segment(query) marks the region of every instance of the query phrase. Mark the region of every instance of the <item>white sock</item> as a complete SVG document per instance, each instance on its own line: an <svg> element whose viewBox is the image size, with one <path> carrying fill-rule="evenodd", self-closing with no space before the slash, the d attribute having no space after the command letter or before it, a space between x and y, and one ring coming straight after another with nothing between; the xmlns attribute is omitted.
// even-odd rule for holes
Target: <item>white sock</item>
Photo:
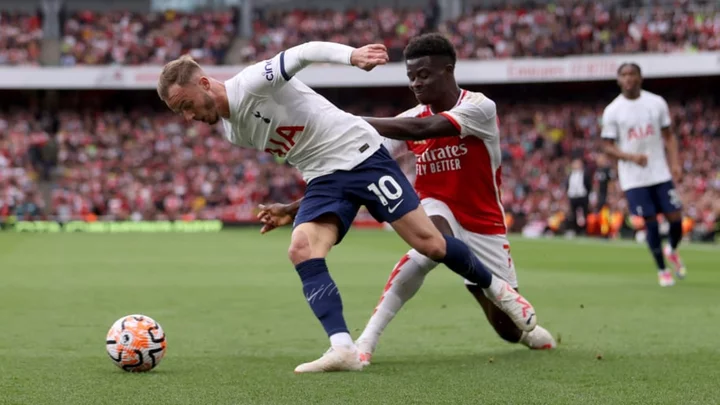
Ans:
<svg viewBox="0 0 720 405"><path fill-rule="evenodd" d="M491 283L489 287L483 290L483 291L487 297L492 299L501 296L503 288L505 287L506 282L500 278L493 275L492 278Z"/></svg>
<svg viewBox="0 0 720 405"><path fill-rule="evenodd" d="M330 337L331 346L333 347L340 346L344 346L351 347L355 345L350 334L346 332L342 332L340 333L336 333L331 336Z"/></svg>
<svg viewBox="0 0 720 405"><path fill-rule="evenodd" d="M404 304L411 299L420 288L427 274L439 264L424 256L413 249L406 254L395 266L389 278L382 296L366 327L358 340L363 342L363 346L369 345L369 350L374 351L380 337L384 330Z"/></svg>

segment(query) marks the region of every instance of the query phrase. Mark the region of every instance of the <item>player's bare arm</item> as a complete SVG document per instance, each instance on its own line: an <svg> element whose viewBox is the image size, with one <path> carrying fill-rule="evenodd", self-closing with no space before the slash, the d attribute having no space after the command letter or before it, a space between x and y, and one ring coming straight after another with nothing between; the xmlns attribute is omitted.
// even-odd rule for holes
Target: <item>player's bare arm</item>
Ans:
<svg viewBox="0 0 720 405"><path fill-rule="evenodd" d="M276 228L287 225L292 223L299 209L302 198L294 202L288 204L274 203L267 205L259 205L260 210L256 217L263 223L260 233L264 234Z"/></svg>
<svg viewBox="0 0 720 405"><path fill-rule="evenodd" d="M615 140L611 139L603 139L603 149L606 154L618 160L622 160L629 161L633 162L643 167L647 165L647 156L642 154L632 154L621 151L617 146Z"/></svg>
<svg viewBox="0 0 720 405"><path fill-rule="evenodd" d="M682 174L682 167L680 162L677 137L674 135L669 127L662 129L662 134L667 152L667 156L672 176L673 176L674 180L678 181Z"/></svg>
<svg viewBox="0 0 720 405"><path fill-rule="evenodd" d="M401 140L419 140L460 135L460 129L453 119L442 114L439 114L423 118L410 117L390 118L378 118L362 117L369 123L383 136L387 138Z"/></svg>

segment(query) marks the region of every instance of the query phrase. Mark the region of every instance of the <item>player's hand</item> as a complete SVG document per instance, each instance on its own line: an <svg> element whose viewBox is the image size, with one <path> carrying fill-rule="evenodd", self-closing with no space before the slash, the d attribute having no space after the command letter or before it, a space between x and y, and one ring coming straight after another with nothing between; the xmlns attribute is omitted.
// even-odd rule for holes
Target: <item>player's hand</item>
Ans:
<svg viewBox="0 0 720 405"><path fill-rule="evenodd" d="M639 154L633 156L632 161L638 165L643 167L647 166L648 160L646 155Z"/></svg>
<svg viewBox="0 0 720 405"><path fill-rule="evenodd" d="M264 234L278 227L290 224L293 220L293 213L289 206L285 204L274 203L266 206L262 204L259 205L260 212L257 214L257 218L264 224L259 233Z"/></svg>
<svg viewBox="0 0 720 405"><path fill-rule="evenodd" d="M383 65L389 62L389 57L385 45L381 44L370 44L354 50L351 55L351 64L366 71L370 71L379 65Z"/></svg>

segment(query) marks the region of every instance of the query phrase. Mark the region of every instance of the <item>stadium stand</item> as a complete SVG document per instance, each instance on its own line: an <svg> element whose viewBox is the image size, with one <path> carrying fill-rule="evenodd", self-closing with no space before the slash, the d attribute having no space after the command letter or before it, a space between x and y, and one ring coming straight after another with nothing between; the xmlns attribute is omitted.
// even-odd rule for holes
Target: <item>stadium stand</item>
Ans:
<svg viewBox="0 0 720 405"><path fill-rule="evenodd" d="M222 63L237 27L236 12L231 10L188 13L172 11L145 13L121 11L99 12L85 11L74 13L64 22L61 63L65 65L88 64L86 65L105 64L139 65L144 64L163 64L187 53L203 64L213 65Z"/></svg>
<svg viewBox="0 0 720 405"><path fill-rule="evenodd" d="M36 13L20 12L0 11L0 66L5 65L37 65L39 62L40 50L41 46L40 41L43 35L40 16Z"/></svg>
<svg viewBox="0 0 720 405"><path fill-rule="evenodd" d="M548 57L569 55L650 52L688 52L720 49L720 14L717 8L686 3L673 7L620 8L598 3L572 2L561 5L527 7L509 6L503 9L486 10L481 5L453 20L440 22L437 9L430 7L396 9L383 7L366 10L268 9L258 8L253 23L253 36L242 48L238 62L247 62L266 58L288 47L310 40L329 40L356 45L361 43L382 42L388 46L393 60L400 60L402 49L410 36L436 29L451 38L461 59L485 59L519 57ZM124 11L76 11L65 18L62 25L62 65L86 64L162 64L186 52L206 64L222 64L238 28L238 9L230 9L194 12L162 11L147 13ZM38 60L42 31L40 15L25 13L3 13L0 19L0 64L35 64Z"/></svg>
<svg viewBox="0 0 720 405"><path fill-rule="evenodd" d="M220 219L233 222L250 220L258 202L291 200L301 195L304 185L295 171L267 154L232 147L219 135L219 129L185 123L169 114L151 91L129 92L65 92L60 108L44 111L41 92L3 93L0 103L0 217L75 219L155 220L160 219ZM336 8L294 9L292 1L271 10L255 9L254 36L243 42L238 63L265 58L287 47L309 40L329 40L357 45L382 40L397 61L408 38L435 27L453 40L462 59L496 59L638 52L689 52L720 49L720 13L710 5L683 1L668 6L575 2L554 5L506 6L489 11L480 7L453 20L441 22L436 7L378 7L366 10ZM618 92L612 83L605 82L601 92L586 83L551 88L534 85L510 91L511 84L476 87L499 102L504 167L502 197L512 229L563 232L567 204L563 185L571 158L582 157L593 171L599 148L599 119L603 108ZM59 63L70 69L72 65L159 65L186 52L205 65L224 64L231 43L238 36L239 12L228 7L218 10L141 12L136 10L82 10L63 13ZM711 233L720 217L720 102L710 90L718 81L697 85L683 94L688 82L676 81L659 91L670 100L675 132L680 135L685 174L679 188L687 208L688 229ZM27 12L0 13L0 65L39 64L43 31L42 14ZM391 116L414 104L405 88L384 89L320 89L341 107L358 115ZM617 225L599 233L611 237L630 224L622 193L613 184L608 199L609 213L594 207L593 222L611 221L612 214L619 214Z"/></svg>

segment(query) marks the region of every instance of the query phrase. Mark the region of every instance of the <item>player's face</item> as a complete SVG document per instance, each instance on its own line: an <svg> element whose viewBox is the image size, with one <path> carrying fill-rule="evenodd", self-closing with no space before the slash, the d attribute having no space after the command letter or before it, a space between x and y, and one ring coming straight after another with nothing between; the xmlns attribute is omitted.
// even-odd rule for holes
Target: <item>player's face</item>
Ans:
<svg viewBox="0 0 720 405"><path fill-rule="evenodd" d="M212 125L219 121L220 117L217 105L210 93L210 87L208 79L203 77L199 83L190 83L183 87L176 85L170 87L168 100L165 101L170 109L182 115L186 121L196 120Z"/></svg>
<svg viewBox="0 0 720 405"><path fill-rule="evenodd" d="M629 65L623 67L619 73L618 78L618 83L621 88L622 92L637 92L640 88L642 81L642 79L638 71L635 67Z"/></svg>
<svg viewBox="0 0 720 405"><path fill-rule="evenodd" d="M420 58L406 60L407 76L409 80L409 86L415 95L419 103L429 105L442 97L442 93L447 89L447 75L452 73L451 67L441 58L433 58L429 56L425 56Z"/></svg>

